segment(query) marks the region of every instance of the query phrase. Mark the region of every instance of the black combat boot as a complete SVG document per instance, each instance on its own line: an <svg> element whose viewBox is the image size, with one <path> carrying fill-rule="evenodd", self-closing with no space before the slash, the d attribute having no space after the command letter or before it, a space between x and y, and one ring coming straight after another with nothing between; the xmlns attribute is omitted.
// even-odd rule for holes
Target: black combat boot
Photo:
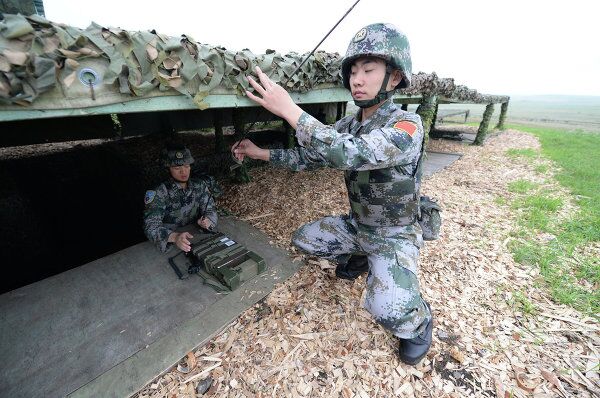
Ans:
<svg viewBox="0 0 600 398"><path fill-rule="evenodd" d="M337 277L340 278L350 280L354 280L364 273L368 271L369 268L367 256L365 255L352 255L346 264L339 264L336 268L335 272Z"/></svg>
<svg viewBox="0 0 600 398"><path fill-rule="evenodd" d="M433 315L430 310L431 317L424 331L416 337L409 339L405 339L399 338L399 358L405 363L411 365L416 365L427 353L431 345L432 341ZM429 303L424 304L430 309Z"/></svg>

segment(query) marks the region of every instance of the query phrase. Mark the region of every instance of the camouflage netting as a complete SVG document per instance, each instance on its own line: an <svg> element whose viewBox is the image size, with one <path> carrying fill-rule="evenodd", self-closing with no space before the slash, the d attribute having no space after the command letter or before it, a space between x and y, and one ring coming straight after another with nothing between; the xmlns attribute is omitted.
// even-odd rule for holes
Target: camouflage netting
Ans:
<svg viewBox="0 0 600 398"><path fill-rule="evenodd" d="M253 73L256 64L276 82L285 82L289 91L305 92L315 88L342 87L340 72L342 58L336 53L316 52L295 76L288 82L289 77L301 62L305 54L289 53L285 55L269 50L264 54L256 55L249 50L234 51L198 43L189 36L170 37L151 31L131 32L116 28L105 28L93 23L85 30L51 22L38 15L28 16L5 14L0 24L0 104L31 105L42 93L51 92L44 96L49 108L92 106L149 96L182 94L189 96L201 110L208 106L203 100L208 94L240 94L249 87L245 75ZM400 93L413 94L437 94L445 97L484 103L508 101L508 97L486 96L462 86L455 86L452 79L438 79L435 74L418 73L414 78L414 85ZM87 70L93 70L92 74L83 74Z"/></svg>
<svg viewBox="0 0 600 398"><path fill-rule="evenodd" d="M455 85L453 78L438 78L435 72L428 74L420 72L413 75L413 81L411 87L399 92L406 94L429 96L434 95L459 101L479 103L500 103L509 101L509 97L507 96L480 94L475 90L462 85Z"/></svg>
<svg viewBox="0 0 600 398"><path fill-rule="evenodd" d="M31 103L41 94L53 88L58 82L68 88L79 78L78 73L84 60L97 59L105 63L97 65L96 69L103 70L102 85L113 85L120 93L138 97L145 96L155 89L164 92L173 90L193 98L198 105L202 107L202 100L214 89L219 88L240 94L249 86L245 77L257 64L276 82L286 81L303 59L303 55L294 53L282 54L272 51L257 56L248 50L234 52L221 47L213 47L195 42L191 37L183 35L177 38L165 36L154 31L130 32L121 29L105 28L93 23L85 30L49 22L42 17L34 15L28 17L6 14L0 25L0 98L5 103L14 103L24 105ZM341 57L337 54L317 52L286 85L289 90L303 92L324 84L341 85L339 74Z"/></svg>

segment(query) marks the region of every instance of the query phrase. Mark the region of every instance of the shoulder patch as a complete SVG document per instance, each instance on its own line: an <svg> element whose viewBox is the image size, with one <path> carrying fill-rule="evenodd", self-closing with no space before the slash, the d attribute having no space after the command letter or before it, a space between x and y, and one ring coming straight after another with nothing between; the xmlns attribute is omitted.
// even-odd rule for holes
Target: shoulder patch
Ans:
<svg viewBox="0 0 600 398"><path fill-rule="evenodd" d="M393 128L402 131L406 133L411 137L412 137L417 129L417 125L413 122L406 120L402 120L397 122L393 125Z"/></svg>
<svg viewBox="0 0 600 398"><path fill-rule="evenodd" d="M145 192L144 202L146 205L152 202L154 199L156 195L156 191L150 190L149 190Z"/></svg>

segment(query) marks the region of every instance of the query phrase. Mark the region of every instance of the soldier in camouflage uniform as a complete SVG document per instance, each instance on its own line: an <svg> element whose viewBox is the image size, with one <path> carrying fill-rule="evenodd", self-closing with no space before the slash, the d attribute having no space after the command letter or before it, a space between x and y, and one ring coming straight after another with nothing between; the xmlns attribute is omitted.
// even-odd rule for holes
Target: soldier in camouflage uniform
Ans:
<svg viewBox="0 0 600 398"><path fill-rule="evenodd" d="M217 214L213 195L215 188L211 178L195 179L190 179L190 166L194 161L189 149L179 145L171 145L164 149L162 155L163 166L168 167L171 178L167 181L161 184L154 190L147 191L145 195L144 232L148 239L154 243L161 252L166 252L174 245L186 252L190 250L190 239L194 237L188 232L176 232L177 228L196 222L201 228L212 229L217 223Z"/></svg>
<svg viewBox="0 0 600 398"><path fill-rule="evenodd" d="M283 88L270 81L266 75L257 69L260 83L248 78L256 93L245 92L249 98L286 120L296 129L296 136L301 146L290 150L267 150L258 147L248 140L241 141L233 153L241 161L245 156L270 161L276 165L298 170L330 167L344 170L351 210L349 215L328 217L300 227L293 236L293 244L306 253L330 259L338 264L336 275L353 280L368 269L365 307L379 323L399 338L399 356L405 363L416 364L425 356L431 344L433 319L429 306L421 297L417 276L419 251L422 244L421 230L417 222L421 171L421 158L424 133L420 117L397 107L391 99L394 89L408 87L411 81L411 63L409 46L406 36L392 25L379 23L362 28L352 39L342 63L343 85L351 91L355 104L361 108L356 115L345 117L332 126L326 126L299 108Z"/></svg>

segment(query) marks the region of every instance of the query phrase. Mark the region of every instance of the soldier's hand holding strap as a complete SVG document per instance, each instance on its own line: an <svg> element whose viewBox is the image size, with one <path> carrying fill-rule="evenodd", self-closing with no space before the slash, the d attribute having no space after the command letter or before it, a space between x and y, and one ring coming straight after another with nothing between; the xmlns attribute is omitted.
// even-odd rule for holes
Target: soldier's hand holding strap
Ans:
<svg viewBox="0 0 600 398"><path fill-rule="evenodd" d="M247 76L250 84L260 96L259 97L246 90L246 93L248 97L274 114L283 118L295 129L296 129L298 119L303 112L301 108L297 106L284 88L271 81L267 75L257 66L256 71L260 83L256 82L251 76Z"/></svg>
<svg viewBox="0 0 600 398"><path fill-rule="evenodd" d="M268 149L264 149L257 146L251 141L247 139L245 139L240 142L233 145L233 154L239 161L243 161L245 156L247 156L253 159L258 159L266 161L269 161L270 153Z"/></svg>
<svg viewBox="0 0 600 398"><path fill-rule="evenodd" d="M200 227L205 229L210 230L212 226L212 224L211 220L205 217L200 217L202 218L198 219L197 223Z"/></svg>

